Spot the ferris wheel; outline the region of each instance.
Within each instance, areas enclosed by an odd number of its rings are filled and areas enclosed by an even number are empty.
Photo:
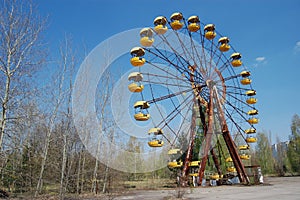
[[[257,117],[258,111],[255,106],[257,99],[255,98],[256,92],[252,87],[251,73],[247,69],[242,60],[242,55],[233,48],[228,37],[222,36],[216,29],[215,24],[205,24],[196,16],[185,17],[179,12],[175,12],[168,18],[161,16],[155,18],[153,27],[143,28],[140,32],[140,47],[133,47],[130,52],[131,56],[130,62],[136,70],[128,75],[129,82],[128,89],[141,99],[132,105],[135,112],[134,117],[135,121],[150,121],[153,126],[148,132],[150,138],[148,145],[153,148],[168,147],[168,155],[175,158],[168,163],[169,168],[181,170],[182,180],[186,180],[191,176],[198,177],[198,183],[201,184],[210,156],[213,161],[216,173],[211,175],[211,179],[218,179],[226,173],[236,173],[241,183],[249,183],[249,178],[245,169],[245,162],[250,160],[249,152],[250,144],[256,142],[256,130],[255,125],[260,121]],[[158,110],[154,118],[151,114],[151,106]],[[173,157],[179,155],[181,159]],[[183,141],[185,137],[186,146]],[[184,151],[184,158],[181,157]]]

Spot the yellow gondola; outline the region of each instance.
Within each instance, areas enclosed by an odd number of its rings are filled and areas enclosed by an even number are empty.
[[[144,86],[138,82],[142,81],[143,77],[143,75],[139,72],[133,72],[129,74],[128,79],[130,81],[132,81],[132,83],[128,85],[128,89],[132,92],[141,92],[144,88]]]
[[[178,30],[182,28],[183,27],[183,23],[182,21],[183,17],[181,13],[179,12],[175,12],[177,13],[173,13],[170,18],[171,21],[170,26],[171,26],[173,30]]]
[[[155,128],[157,127],[149,129],[148,133],[149,135],[153,135],[153,138],[148,143],[150,147],[159,147],[163,146],[164,142],[160,139],[156,137],[160,135],[163,135],[163,132],[161,128]]]
[[[241,145],[237,148],[240,150],[249,150],[250,148],[250,146],[248,145]]]
[[[140,32],[140,38],[141,36],[140,43],[141,45],[147,47],[153,46],[152,45],[154,41],[153,34],[153,30],[150,28],[143,28]]]
[[[247,90],[245,94],[248,96],[255,96],[256,95],[256,91],[254,90],[248,90],[248,92]]]
[[[157,34],[162,35],[160,34],[164,34],[166,33],[168,29],[166,25],[167,21],[168,20],[164,17],[162,16],[160,16],[154,19],[154,30]]]
[[[243,71],[239,74],[244,78],[248,77],[252,74],[248,71]]]
[[[247,137],[246,140],[247,143],[253,143],[257,142],[257,138],[253,137]]]
[[[148,142],[148,145],[151,147],[162,147],[164,143],[162,140],[155,139],[157,140],[152,140]]]
[[[150,107],[149,103],[145,101],[137,101],[134,105],[135,110],[136,108],[136,115],[135,113],[134,118],[138,121],[146,121],[150,118],[150,114],[147,113],[146,114],[144,110]]]
[[[218,42],[219,42],[220,45],[219,48],[220,51],[225,52],[229,50],[230,49],[230,45],[229,44],[228,45],[229,41],[228,37],[221,37]]]
[[[256,118],[249,118],[251,119],[247,120],[250,124],[256,124],[260,121]]]
[[[191,161],[191,163],[190,161],[188,165],[191,167],[198,167],[200,165],[200,161]]]
[[[214,24],[209,24],[204,27],[205,37],[206,39],[210,40],[214,39],[216,35],[215,31],[215,27]]]
[[[250,159],[250,155],[245,154],[241,154],[240,157],[241,159],[245,160],[249,160]]]
[[[139,47],[135,47],[132,49],[131,50],[130,54],[131,52],[132,58],[130,60],[131,64],[136,67],[140,67],[140,66],[144,65],[145,61],[145,59],[141,57],[144,56],[145,52],[143,48]]]
[[[227,170],[229,172],[236,172],[236,168],[232,166],[230,167],[228,167]]]
[[[133,58],[132,57],[130,61],[132,65],[136,67],[140,67],[140,66],[144,65],[145,61],[145,59],[144,58],[134,57]]]
[[[240,81],[242,85],[247,85],[251,83],[252,81],[252,80],[248,78],[245,78]]]
[[[233,162],[232,158],[231,157],[227,157],[225,160],[225,162]]]
[[[183,166],[183,162],[181,161],[175,161],[171,162],[168,162],[167,166],[170,168],[179,168]]]
[[[240,60],[241,58],[241,54],[239,53],[233,53],[231,56],[232,61],[231,62],[232,66],[234,67],[238,67],[242,65],[242,61]]]
[[[199,30],[200,28],[200,21],[198,16],[192,16],[188,18],[188,30],[191,32],[195,32]]]
[[[146,114],[139,112],[140,113],[136,113],[134,116],[134,118],[138,121],[145,121],[149,120],[150,116],[150,114]]]
[[[190,173],[189,176],[193,176],[196,177],[200,175],[197,173]]]
[[[141,92],[142,92],[144,88],[144,86],[142,85],[140,85],[136,83],[132,83],[128,85],[128,89],[132,92],[138,92],[136,93]]]
[[[246,135],[247,134],[251,134],[256,133],[256,129],[252,128],[245,130]]]
[[[210,179],[215,180],[217,180],[221,178],[221,176],[220,175],[216,173],[217,174],[210,175]]]
[[[249,115],[257,115],[258,114],[258,110],[254,109],[252,110],[250,110],[246,113]]]
[[[249,104],[253,104],[257,103],[257,99],[255,98],[250,98],[245,101]]]

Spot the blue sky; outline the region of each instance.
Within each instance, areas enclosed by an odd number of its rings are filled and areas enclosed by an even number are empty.
[[[127,0],[41,0],[36,2],[42,15],[49,16],[48,21],[49,25],[45,34],[45,39],[50,45],[50,52],[55,52],[65,33],[72,35],[73,41],[77,46],[85,44],[90,51],[101,42],[115,34],[134,28],[152,26],[153,19],[161,14],[168,17],[174,12],[182,12],[185,17],[196,15],[205,23],[214,23],[221,34],[228,36],[233,47],[242,54],[244,63],[252,73],[253,86],[257,91],[258,102],[257,107],[260,112],[258,130],[271,132],[273,144],[278,136],[281,141],[287,140],[290,133],[290,127],[292,116],[300,113],[300,86],[298,82],[300,73],[300,0],[288,0],[284,1],[276,0],[212,0],[208,1],[196,0],[157,0],[145,1]]]

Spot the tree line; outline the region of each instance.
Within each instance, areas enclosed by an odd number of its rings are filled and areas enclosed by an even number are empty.
[[[299,115],[295,114],[292,118],[291,123],[291,130],[289,140],[284,142],[279,141],[279,139],[272,145],[269,138],[267,133],[258,133],[258,142],[255,154],[258,159],[257,161],[261,166],[264,174],[271,174],[280,176],[289,175],[299,175],[300,173],[300,130],[300,120]]]

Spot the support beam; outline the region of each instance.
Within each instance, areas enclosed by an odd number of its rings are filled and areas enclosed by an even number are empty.
[[[250,183],[250,181],[247,175],[243,164],[242,161],[239,156],[237,149],[233,140],[228,130],[227,125],[225,126],[223,126],[223,131],[222,129],[223,136],[225,141],[231,157],[233,161],[235,167],[237,171],[238,176],[241,183],[248,184]]]
[[[199,168],[199,174],[198,185],[200,185],[202,184],[202,180],[204,176],[205,169],[208,157],[208,154],[211,148],[211,143],[213,131],[213,125],[214,121],[213,114],[213,90],[210,90],[210,98],[208,106],[209,104],[208,122],[208,126],[207,133],[204,133],[205,141],[203,152],[203,156],[201,159],[200,165]]]
[[[215,87],[214,87],[213,91],[215,92],[213,93],[216,97],[216,102],[220,119],[221,123],[222,130],[222,134],[228,149],[231,157],[233,161],[235,167],[237,171],[238,176],[241,183],[248,184],[250,183],[249,177],[248,177],[241,159],[238,153],[238,151],[234,142],[230,134],[225,118],[224,112],[222,108],[221,104],[218,97],[218,94]]]
[[[210,152],[212,156],[215,166],[217,170],[218,175],[221,176],[222,175],[222,171],[220,167],[220,165],[218,159],[214,150],[214,147],[213,149],[212,147]]]

